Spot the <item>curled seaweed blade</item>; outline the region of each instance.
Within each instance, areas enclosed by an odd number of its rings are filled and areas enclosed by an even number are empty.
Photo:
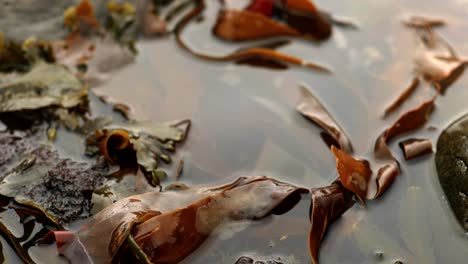
[[[320,244],[327,231],[329,225],[339,218],[343,214],[354,204],[352,197],[352,193],[344,188],[339,182],[333,182],[330,186],[313,189],[311,190],[312,196],[310,216],[311,224],[308,240],[309,246],[309,252],[312,262],[315,264],[319,264],[319,252]]]
[[[376,185],[377,189],[375,195],[369,199],[376,199],[379,197],[389,188],[396,178],[400,173],[400,167],[397,161],[391,161],[381,167],[380,167],[377,173],[376,181]]]
[[[176,191],[151,192],[133,196],[120,200],[101,211],[79,230],[77,234],[93,261],[98,262],[109,262],[125,245],[125,240],[130,233],[137,243],[153,263],[176,263],[184,258],[201,245],[214,229],[222,225],[226,222],[242,220],[254,220],[262,218],[270,214],[280,214],[286,212],[299,202],[300,194],[309,191],[263,176],[261,177],[243,177],[229,184],[213,187],[191,187]],[[151,239],[159,242],[154,244],[150,243]],[[174,237],[168,234],[178,234]]]
[[[126,124],[116,125],[111,125],[97,130],[95,134],[89,136],[87,140],[88,149],[98,146],[101,154],[105,156],[108,161],[113,164],[119,164],[121,168],[134,167],[132,168],[140,167],[148,179],[150,184],[154,186],[159,185],[159,181],[166,177],[165,172],[158,169],[160,161],[171,164],[172,160],[170,154],[175,151],[176,143],[182,142],[186,137],[190,127],[190,120],[183,120],[174,124],[167,123],[163,124],[156,124],[145,122],[131,122]],[[91,149],[88,153],[92,154]]]
[[[283,184],[279,185],[267,179],[249,183],[248,186],[240,186],[202,199],[184,208],[156,216],[134,227],[132,232],[136,241],[142,248],[154,263],[177,263],[199,247],[214,229],[223,224],[223,222],[243,220],[254,220],[262,218],[270,213],[282,213],[292,208],[299,201],[294,197],[304,190]],[[254,195],[256,202],[247,202],[243,201],[245,195]],[[277,208],[284,205],[286,201],[293,201],[287,208]],[[178,239],[174,242],[171,235],[167,236],[168,232],[175,235]],[[265,199],[265,195],[275,197]],[[151,241],[158,240],[156,244]]]
[[[431,141],[428,139],[419,139],[412,138],[399,142],[399,145],[403,152],[405,159],[405,160],[409,160],[425,155],[429,154],[433,152],[432,145]]]
[[[310,120],[326,131],[334,140],[339,148],[349,153],[352,153],[353,149],[350,141],[340,126],[335,121],[327,110],[313,94],[305,87],[301,87],[302,98],[299,104],[297,105],[296,110],[308,119]]]

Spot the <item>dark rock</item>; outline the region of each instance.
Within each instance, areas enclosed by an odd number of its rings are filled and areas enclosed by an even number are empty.
[[[450,205],[457,219],[464,229],[468,231],[468,116],[464,116],[453,123],[443,131],[438,140],[437,145],[437,151],[435,159],[437,171],[440,183]]]
[[[237,264],[253,264],[254,260],[253,259],[249,257],[243,257],[245,256],[241,257],[234,263]]]

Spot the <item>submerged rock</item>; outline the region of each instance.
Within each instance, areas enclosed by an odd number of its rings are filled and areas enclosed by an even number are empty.
[[[457,120],[444,130],[440,136],[437,143],[436,164],[437,171],[440,183],[450,205],[459,222],[464,229],[468,231],[468,115]]]
[[[14,198],[18,201],[31,202],[43,208],[51,215],[61,222],[68,222],[89,216],[92,205],[91,200],[93,191],[102,184],[107,173],[107,164],[103,161],[93,165],[86,162],[78,162],[62,156],[51,146],[41,142],[37,135],[11,135],[7,133],[0,133],[1,156],[0,161],[0,195]]]

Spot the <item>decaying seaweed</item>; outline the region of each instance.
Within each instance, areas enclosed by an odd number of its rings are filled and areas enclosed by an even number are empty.
[[[304,116],[316,124],[323,129],[332,137],[335,142],[335,145],[341,149],[349,153],[352,153],[353,149],[350,141],[344,132],[336,122],[331,116],[327,110],[313,94],[305,87],[301,87],[302,98],[299,104],[297,105],[296,110]]]
[[[84,102],[87,92],[85,86],[63,67],[58,65],[39,62],[33,66],[31,70],[24,74],[19,74],[13,73],[0,75],[0,112],[10,112],[26,110],[33,110],[52,106],[56,106],[64,108],[70,108],[75,107]]]
[[[86,87],[64,67],[51,62],[53,59],[49,53],[46,54],[47,44],[31,40],[26,42],[21,46],[13,42],[9,42],[9,44],[0,50],[0,83],[0,113],[28,110],[36,110],[42,108],[54,106],[64,108],[73,108],[84,102],[87,94]],[[6,57],[6,60],[2,60],[1,57]]]
[[[282,214],[295,206],[300,199],[301,194],[309,191],[266,177],[242,177],[231,183],[216,187],[193,187],[178,191],[152,192],[129,197],[119,201],[103,210],[79,230],[76,235],[84,246],[88,255],[96,263],[108,263],[117,256],[127,257],[129,246],[127,239],[130,235],[152,263],[176,263],[184,258],[201,245],[214,229],[230,221],[261,219],[271,213],[276,214]],[[150,244],[151,240],[158,241]],[[174,236],[168,234],[177,234]]]
[[[155,124],[146,122],[131,122],[127,124],[108,126],[98,130],[87,139],[87,154],[95,154],[98,150],[111,164],[118,164],[123,168],[133,167],[137,169],[138,167],[142,170],[152,186],[158,186],[161,179],[165,177],[165,172],[159,169],[159,162],[171,163],[170,153],[174,152],[176,144],[181,142],[186,138],[190,125],[190,120],[184,120],[174,124]]]
[[[0,119],[11,129],[25,129],[44,121],[48,122],[61,121],[53,126],[62,124],[73,131],[83,119],[88,106],[87,95],[87,86],[83,83],[64,67],[56,63],[51,44],[44,41],[39,41],[31,38],[26,40],[21,45],[12,41],[7,41],[0,53]],[[54,139],[53,127],[49,138]]]

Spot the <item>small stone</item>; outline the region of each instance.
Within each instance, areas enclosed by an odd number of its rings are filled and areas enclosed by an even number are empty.
[[[243,256],[239,258],[235,263],[236,264],[253,264],[254,260],[252,258]]]

